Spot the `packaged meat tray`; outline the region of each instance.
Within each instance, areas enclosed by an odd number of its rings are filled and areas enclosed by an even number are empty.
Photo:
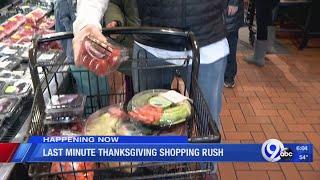
[[[17,56],[19,52],[19,48],[17,47],[10,46],[6,46],[1,50],[0,55],[3,56],[8,55]]]
[[[1,96],[0,99],[0,124],[3,124],[4,121],[9,118],[13,115],[20,104],[21,100],[20,98],[14,97],[9,97]]]
[[[10,80],[6,81],[6,84],[4,88],[3,89],[2,94],[8,96],[17,96],[21,98],[23,98],[29,96],[31,92],[32,88],[31,84],[27,81],[22,79],[18,79],[16,80]]]
[[[59,52],[53,51],[52,52],[48,52],[40,54],[41,55],[37,58],[37,62],[39,63],[52,62],[53,62],[53,61],[56,57],[58,53]]]
[[[178,93],[174,91],[156,89],[154,90],[150,90],[144,91],[135,95],[132,99],[128,106],[129,115],[130,115],[132,119],[146,125],[153,126],[168,127],[179,124],[184,122],[191,116],[192,112],[192,107],[187,97],[185,97]],[[171,95],[170,97],[166,95]]]
[[[100,76],[105,76],[117,70],[121,63],[128,59],[128,51],[126,48],[122,47],[118,44],[109,39],[105,42],[102,42],[96,39],[93,36],[89,35],[84,38],[78,57],[79,64]]]
[[[46,120],[46,124],[54,124],[65,123],[69,123],[82,120],[86,98],[87,97],[83,95],[73,94],[70,94],[66,95],[56,95],[52,96],[49,102],[46,107],[46,112],[49,118],[49,119]]]
[[[37,26],[37,22],[46,15],[46,11],[40,8],[38,8],[34,10],[26,15],[26,24],[31,26],[35,27]]]
[[[0,68],[0,79],[21,79],[21,76],[17,75],[10,71],[6,69],[2,68]]]
[[[21,61],[20,59],[15,57],[16,56],[4,56],[0,58],[0,68],[2,68],[7,69],[12,71],[13,70],[19,67]]]
[[[55,20],[54,16],[49,16],[51,17],[45,17],[40,21],[38,27],[39,25],[39,29],[52,29],[55,25]]]
[[[8,20],[1,24],[0,31],[0,33],[5,35],[6,36],[10,35],[17,30],[20,26],[24,24],[26,20],[25,16],[21,14],[18,14],[14,16],[8,19]],[[3,36],[2,34],[1,36]]]

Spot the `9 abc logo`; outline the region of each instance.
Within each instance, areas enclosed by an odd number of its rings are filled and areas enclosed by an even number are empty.
[[[293,153],[291,149],[287,148],[285,148],[282,142],[276,139],[269,139],[263,143],[261,150],[262,155],[264,158],[266,160],[270,162],[276,162],[282,160],[288,161],[292,159],[293,155]]]

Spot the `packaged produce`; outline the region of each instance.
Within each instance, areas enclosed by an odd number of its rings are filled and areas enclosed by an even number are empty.
[[[60,163],[52,163],[51,169],[51,173],[67,172],[74,171],[79,171],[81,172],[71,173],[60,174],[58,175],[61,179],[66,180],[93,180],[94,178],[94,173],[93,168],[94,170],[96,166],[95,163],[87,162],[62,162]],[[92,170],[90,171],[83,171],[85,170]]]
[[[78,57],[79,64],[83,66],[100,76],[104,76],[116,71],[122,62],[128,59],[128,51],[126,48],[122,47],[114,42],[110,39],[107,40],[107,42],[102,42],[96,39],[92,36],[88,34],[83,41]]]
[[[2,68],[7,69],[12,71],[13,70],[17,68],[18,66],[19,68],[20,63],[20,59],[12,56],[2,56],[0,59],[0,68]]]
[[[31,84],[27,81],[22,79],[16,80],[9,80],[7,81],[2,93],[3,93],[3,95],[11,96],[28,97],[26,96],[30,95],[32,88]]]
[[[184,122],[187,118],[191,116],[192,107],[187,97],[180,94],[174,94],[178,92],[174,92],[165,90],[158,89],[154,90],[150,90],[139,93],[132,98],[131,107],[129,107],[129,114],[131,118],[144,124],[148,125],[164,127],[165,126],[170,126]]]
[[[103,108],[89,116],[86,123],[84,131],[85,135],[107,136],[111,136],[116,135],[116,126],[118,122],[119,121],[123,121],[128,120],[128,116],[127,115],[122,109],[120,106],[108,106],[110,107]]]
[[[44,123],[49,124],[69,123],[82,120],[86,98],[87,97],[83,95],[73,94],[69,94],[67,95],[56,95],[52,96],[49,102],[46,107],[46,112],[49,117],[49,119]]]

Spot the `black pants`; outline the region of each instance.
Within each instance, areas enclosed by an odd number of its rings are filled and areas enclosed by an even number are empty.
[[[237,71],[237,66],[236,55],[237,51],[238,35],[238,30],[230,32],[228,32],[227,37],[227,38],[229,45],[230,53],[228,56],[227,61],[227,65],[225,73],[225,78],[224,76],[225,81],[229,81],[235,78]]]
[[[276,7],[279,2],[279,0],[256,0],[255,4],[256,6],[256,12],[257,30],[257,39],[260,40],[267,40],[268,34],[268,28],[266,27],[273,25],[273,17],[272,10]]]

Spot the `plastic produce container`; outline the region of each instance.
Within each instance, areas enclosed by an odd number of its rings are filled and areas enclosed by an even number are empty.
[[[79,63],[86,68],[100,76],[104,76],[109,74],[117,70],[121,63],[128,59],[128,52],[127,48],[125,48],[114,42],[110,39],[107,40],[107,42],[102,42],[96,39],[90,35],[85,37],[81,47],[78,58]]]

